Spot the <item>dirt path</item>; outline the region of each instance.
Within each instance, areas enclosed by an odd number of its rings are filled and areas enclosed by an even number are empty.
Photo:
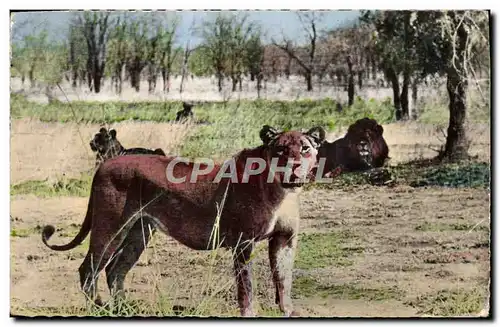
[[[305,316],[350,316],[373,317],[423,315],[442,306],[439,294],[458,294],[448,306],[468,305],[467,300],[477,295],[485,299],[489,274],[489,194],[486,190],[437,188],[417,189],[400,186],[393,188],[364,187],[360,189],[340,191],[312,190],[304,193],[302,200],[301,236],[294,275],[294,296],[297,309]],[[86,250],[86,244],[68,252],[51,251],[42,245],[38,227],[51,222],[59,227],[53,242],[62,243],[75,234],[81,224],[87,203],[87,198],[62,198],[40,199],[33,196],[16,196],[11,203],[11,228],[18,234],[11,238],[11,314],[46,314],[84,305],[83,295],[79,293],[78,269]],[[159,289],[172,305],[196,306],[208,294],[219,291],[216,295],[210,295],[209,311],[213,314],[237,313],[229,253],[221,250],[211,277],[208,271],[211,260],[210,253],[189,250],[168,237],[157,234],[138,264],[130,273],[126,282],[130,298],[153,302],[158,299]],[[276,307],[267,261],[267,245],[263,243],[258,247],[254,276],[256,286],[255,297],[261,314]],[[320,234],[328,235],[322,242],[336,241],[332,251],[325,253],[321,247],[310,246]],[[325,265],[311,268],[300,263],[310,256],[324,260]],[[99,287],[102,297],[107,298],[106,278],[101,278]]]

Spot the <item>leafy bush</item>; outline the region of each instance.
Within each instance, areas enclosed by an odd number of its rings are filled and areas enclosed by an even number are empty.
[[[456,187],[490,187],[490,165],[486,163],[479,163],[473,162],[471,163],[449,164],[434,168],[431,169],[424,173],[422,177],[410,185],[415,186],[428,186],[433,185],[433,186]]]

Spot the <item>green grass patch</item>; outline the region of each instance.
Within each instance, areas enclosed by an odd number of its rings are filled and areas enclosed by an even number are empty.
[[[85,197],[89,196],[92,180],[92,176],[89,174],[83,174],[79,179],[62,177],[54,182],[49,182],[46,180],[33,180],[20,183],[11,186],[11,195],[29,194],[33,194],[40,197],[49,197],[68,196]]]
[[[259,309],[256,312],[259,317],[269,317],[276,318],[283,317],[283,313],[280,310],[276,305],[272,307],[264,305],[261,305]]]
[[[414,300],[405,303],[419,309],[418,313],[436,316],[456,316],[477,314],[482,309],[485,302],[485,297],[482,291],[478,289],[472,290],[441,290],[435,293],[423,295],[418,297]]]
[[[373,117],[383,124],[392,121],[392,116],[387,114],[393,110],[384,102],[365,102],[359,99],[352,108],[347,108],[342,114],[335,111],[335,102],[329,99],[324,100],[274,101],[259,100],[253,101],[229,102],[225,105],[212,105],[210,111],[203,119],[211,124],[200,126],[190,135],[189,135],[181,147],[181,155],[188,157],[195,157],[199,156],[212,158],[223,159],[233,155],[245,148],[258,146],[262,142],[259,137],[259,132],[263,125],[269,125],[284,130],[306,130],[315,126],[323,126],[326,130],[333,131],[342,126],[346,126],[363,117]]]
[[[332,232],[328,233],[323,233],[301,234],[299,238],[299,244],[295,261],[295,268],[306,269],[321,268],[333,266],[347,266],[352,265],[352,261],[348,258],[354,253],[361,253],[365,249],[359,248],[346,248],[344,245],[346,239],[352,239],[355,237],[347,233]]]
[[[35,230],[33,229],[20,229],[12,228],[10,234],[11,237],[20,237],[22,238],[27,237],[35,232]]]
[[[283,130],[300,129],[308,129],[315,126],[321,126],[331,131],[350,124],[363,117],[375,118],[381,124],[393,121],[393,110],[390,98],[380,101],[372,99],[365,101],[358,97],[353,105],[340,113],[336,111],[336,103],[333,99],[285,101],[254,100],[202,103],[194,107],[195,121],[207,123],[197,127],[186,139],[181,149],[181,155],[188,157],[204,157],[224,159],[245,148],[260,145],[259,132],[263,125],[267,124]],[[177,111],[182,110],[182,101],[146,102],[93,102],[75,101],[70,104],[64,102],[44,104],[29,102],[23,96],[11,94],[11,118],[31,117],[50,122],[111,123],[129,120],[163,122],[174,121]]]
[[[365,101],[358,97],[352,107],[347,108],[341,113],[336,112],[336,102],[331,99],[311,100],[307,99],[290,101],[258,100],[235,100],[224,102],[205,102],[196,105],[193,109],[198,120],[202,121],[215,122],[223,116],[229,117],[236,112],[253,115],[272,117],[274,122],[282,128],[287,129],[295,127],[294,120],[303,120],[308,121],[312,124],[323,124],[327,128],[333,129],[339,126],[348,125],[361,117],[370,117],[385,123],[393,120],[392,107],[389,98],[382,101],[372,99]],[[169,100],[160,102],[156,101],[124,102],[114,101],[109,102],[73,101],[69,104],[65,102],[58,102],[43,104],[29,101],[22,95],[11,93],[11,116],[15,118],[28,117],[38,118],[43,121],[60,122],[66,122],[111,123],[126,120],[153,121],[162,122],[175,120],[176,112],[182,109],[182,102]]]
[[[446,128],[449,122],[449,98],[446,89],[442,88],[437,96],[425,100],[418,104],[420,113],[417,121],[427,124],[437,125]],[[490,91],[489,85],[483,85],[482,88],[483,94],[479,93],[476,86],[470,86],[467,96],[467,120],[471,122],[475,122],[490,123],[491,119],[491,106],[489,93]]]
[[[403,292],[395,287],[391,287],[369,288],[361,286],[345,284],[339,285],[324,285],[310,277],[302,276],[294,279],[292,289],[293,298],[305,298],[314,297],[329,298],[351,300],[381,301],[391,299],[400,299],[404,294]]]
[[[135,103],[119,102],[95,102],[73,101],[69,104],[66,102],[57,102],[46,104],[42,104],[28,101],[23,97],[19,95],[11,94],[11,118],[18,118],[28,117],[37,118],[42,121],[49,122],[105,123],[110,123],[128,120],[147,121],[163,122],[173,120],[176,116],[176,112],[182,109],[182,102],[177,101],[157,102],[139,102]]]

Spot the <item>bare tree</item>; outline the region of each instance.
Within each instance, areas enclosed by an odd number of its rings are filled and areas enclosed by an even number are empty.
[[[122,90],[123,82],[122,74],[128,59],[129,49],[128,51],[129,43],[127,36],[127,16],[118,18],[114,27],[110,33],[107,58],[109,73],[111,75],[112,85],[114,85],[116,93],[121,94]]]
[[[106,60],[106,47],[109,35],[108,30],[110,12],[95,11],[91,12],[86,11],[86,12],[79,16],[79,24],[82,28],[83,34],[86,40],[88,52],[87,65],[87,77],[90,90],[92,90],[96,93],[99,93],[101,89],[102,77],[103,79]]]
[[[159,28],[158,33],[160,37],[160,68],[162,76],[163,84],[163,92],[170,92],[170,79],[172,71],[172,67],[174,62],[182,49],[175,47],[175,44],[177,29],[181,20],[176,16],[173,17],[168,19],[166,23],[162,24]]]
[[[188,70],[188,66],[189,58],[192,52],[196,50],[196,48],[190,48],[189,41],[186,44],[183,56],[183,61],[181,71],[181,80],[180,84],[179,93],[183,93],[183,88],[184,82],[187,76]]]
[[[147,58],[149,41],[148,39],[149,23],[144,19],[133,21],[128,24],[127,33],[130,41],[129,54],[129,58],[126,65],[126,69],[129,71],[131,85],[138,93],[140,90],[140,85],[141,73],[148,62]]]
[[[218,81],[218,91],[222,92],[224,77],[229,77],[232,82],[234,92],[239,81],[241,86],[241,76],[245,67],[245,61],[247,50],[248,42],[256,28],[257,27],[255,23],[247,21],[247,15],[240,16],[232,14],[219,14],[214,21],[206,21],[203,23],[202,34],[204,41],[200,48],[204,53],[204,55],[216,76]]]
[[[86,40],[79,25],[78,16],[75,15],[70,22],[69,31],[68,41],[69,47],[69,52],[68,65],[71,71],[71,77],[72,87],[75,88],[77,87],[79,81],[80,86],[85,78],[86,65],[88,53],[87,52]]]
[[[306,47],[307,51],[307,58],[303,58],[297,54],[297,49],[292,46],[292,42],[284,36],[283,38],[283,42],[279,43],[273,41],[273,44],[282,49],[302,67],[304,76],[307,86],[307,91],[313,91],[312,77],[314,72],[314,65],[318,36],[318,24],[321,20],[321,14],[314,12],[301,12],[297,14],[303,29],[309,42]]]

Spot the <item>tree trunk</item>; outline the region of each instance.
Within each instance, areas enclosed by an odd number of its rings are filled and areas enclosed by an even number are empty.
[[[165,93],[167,88],[166,75],[166,70],[167,69],[163,68],[161,70],[163,85],[163,92]]]
[[[218,86],[218,90],[221,94],[222,91],[223,85],[223,77],[224,79],[222,72],[220,71],[217,72]]]
[[[154,65],[150,64],[148,68],[148,92],[149,94],[153,94],[156,88],[156,84],[157,74],[156,68]]]
[[[131,85],[138,93],[140,90],[140,71],[134,68],[130,73],[130,77]]]
[[[313,90],[312,79],[312,75],[311,71],[306,71],[305,74],[305,78],[307,86],[307,91],[309,92]]]
[[[28,73],[28,77],[30,81],[30,86],[31,88],[35,87],[34,71],[34,67],[30,68],[30,69]]]
[[[466,116],[466,97],[467,81],[454,72],[455,73],[448,73],[447,84],[447,89],[450,101],[449,106],[450,114],[445,149],[442,155],[442,158],[446,158],[452,161],[464,159],[468,157],[468,144],[464,125]]]
[[[366,58],[365,65],[366,77],[368,81],[370,78],[370,56],[368,56]]]
[[[96,71],[93,78],[94,80],[94,91],[97,95],[100,92],[101,88],[102,77],[98,71]]]
[[[153,81],[151,76],[149,76],[148,81],[148,92],[149,94],[153,94],[154,92]]]
[[[286,79],[289,80],[291,73],[291,64],[292,60],[291,57],[289,57],[286,65],[285,70]]]
[[[352,106],[354,103],[354,75],[352,59],[349,55],[347,58],[348,72],[349,70],[348,84],[347,88],[348,96],[348,106]]]
[[[395,69],[389,68],[386,73],[387,77],[389,80],[392,86],[393,92],[393,104],[394,104],[396,120],[401,120],[402,113],[401,112],[401,101],[400,97],[399,84],[398,77],[394,70]]]
[[[358,72],[358,89],[360,90],[362,89],[363,79],[363,73],[360,69]]]
[[[236,75],[234,75],[231,77],[232,85],[232,92],[236,92],[238,83],[238,79]]]
[[[119,75],[118,76],[118,94],[121,94],[122,92],[122,87],[123,83],[121,74]]]
[[[454,63],[448,68],[447,75],[447,89],[450,101],[449,106],[450,115],[449,118],[449,125],[447,133],[447,138],[444,152],[442,153],[441,158],[453,161],[464,159],[468,157],[468,141],[466,137],[465,125],[466,113],[466,95],[468,84],[466,70],[464,66],[464,57],[467,50],[466,46],[468,35],[463,24],[458,24],[457,19],[454,19],[458,26],[457,31],[458,43],[456,53],[457,57]]]
[[[77,86],[78,73],[76,69],[73,68],[72,71],[72,88],[76,88]]]
[[[262,88],[262,84],[263,76],[262,72],[261,72],[257,74],[257,95],[259,99],[260,97],[260,93]]]
[[[355,93],[354,82],[354,78],[352,75],[349,77],[348,90],[347,88],[348,96],[348,105],[351,106],[354,104],[354,97]]]
[[[400,99],[401,103],[401,119],[404,120],[408,120],[409,116],[409,92],[410,76],[409,72],[405,71],[403,74],[403,82]]]
[[[166,85],[166,92],[169,93],[170,89],[170,81],[171,77],[170,70],[167,69],[165,77],[164,87],[164,89]]]
[[[377,79],[377,64],[375,59],[373,55],[371,61],[371,63],[372,67],[371,65],[372,71],[372,79],[376,81]]]
[[[418,119],[419,115],[418,108],[418,78],[414,77],[412,81],[411,86],[412,98],[411,119],[414,120]]]
[[[186,77],[186,74],[181,74],[181,78],[179,90],[179,93],[182,93],[183,91],[183,87],[184,81]]]

